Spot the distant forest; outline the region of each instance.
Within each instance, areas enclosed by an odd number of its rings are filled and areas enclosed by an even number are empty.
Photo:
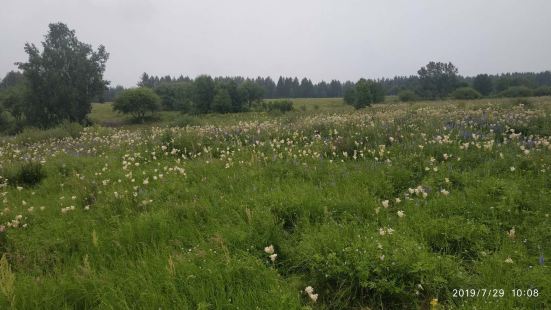
[[[247,78],[239,76],[235,77],[215,77],[214,81],[232,81],[239,85],[245,82],[251,82],[263,89],[264,98],[269,99],[294,98],[338,98],[343,97],[347,90],[354,87],[355,82],[334,80],[314,83],[311,79],[305,78],[300,79],[296,77],[279,77],[276,81],[269,77]],[[520,72],[491,75],[483,74],[471,77],[458,75],[458,87],[476,87],[475,80],[487,77],[490,82],[488,95],[497,94],[515,86],[523,86],[533,89],[545,86],[551,86],[551,70],[537,73],[529,72]],[[383,78],[374,80],[383,86],[387,96],[394,96],[405,90],[415,90],[420,88],[420,78],[416,75],[409,76],[398,76],[391,78]],[[139,79],[138,85],[156,89],[162,85],[185,83],[194,81],[190,77],[181,75],[178,77],[150,75],[145,72]],[[121,86],[107,88],[100,101],[112,101],[116,95],[125,89]],[[480,92],[487,93],[488,90],[476,89]]]

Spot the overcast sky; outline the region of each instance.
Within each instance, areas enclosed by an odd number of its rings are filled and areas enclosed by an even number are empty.
[[[12,63],[27,60],[23,48],[25,42],[40,44],[50,22],[63,22],[76,31],[79,40],[95,45],[104,44],[110,55],[105,76],[114,85],[134,86],[143,71],[157,75],[187,75],[191,77],[201,74],[232,76],[305,76],[315,80],[374,78],[413,74],[430,60],[452,61],[463,75],[520,71],[542,71],[551,69],[551,0],[378,0],[195,0],[3,0],[0,7],[0,76],[16,68]]]

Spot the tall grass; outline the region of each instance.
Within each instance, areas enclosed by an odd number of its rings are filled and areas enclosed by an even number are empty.
[[[429,308],[494,309],[543,309],[551,303],[551,276],[546,258],[550,256],[551,140],[548,130],[550,101],[536,101],[529,106],[508,102],[484,101],[462,103],[448,102],[376,105],[360,112],[322,106],[319,110],[296,111],[275,117],[260,113],[222,116],[214,115],[182,120],[182,126],[162,127],[87,128],[74,138],[35,140],[16,138],[17,143],[0,143],[0,156],[3,167],[15,167],[29,158],[41,161],[46,177],[34,187],[11,187],[0,180],[0,253],[5,257],[0,264],[0,276],[3,284],[0,307],[25,309],[96,308],[141,309],[425,309]],[[504,297],[455,298],[454,289],[504,289]],[[538,289],[539,297],[513,297],[511,289]],[[313,294],[304,292],[311,285]]]

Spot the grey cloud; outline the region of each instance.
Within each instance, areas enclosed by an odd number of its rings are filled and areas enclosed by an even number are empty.
[[[482,72],[538,71],[551,69],[551,40],[547,39],[551,19],[547,18],[551,10],[551,0],[487,0],[444,1],[428,0],[413,1],[407,0],[373,1],[345,0],[340,1],[320,0],[278,0],[191,1],[163,0],[156,1],[104,0],[20,0],[4,2],[0,18],[0,75],[15,68],[13,62],[25,60],[23,46],[25,42],[39,43],[46,31],[48,22],[63,21],[76,31],[81,40],[95,45],[104,44],[111,55],[105,77],[115,84],[133,85],[143,71],[155,74],[185,75],[194,76],[204,73],[214,75],[277,76],[281,75],[306,76],[315,80],[371,78],[414,74],[418,68],[431,60],[452,61],[459,67],[460,73],[470,75]]]

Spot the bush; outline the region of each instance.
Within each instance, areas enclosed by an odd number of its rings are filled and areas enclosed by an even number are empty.
[[[454,99],[458,99],[469,100],[478,99],[482,97],[482,96],[479,92],[474,89],[470,87],[463,87],[456,89],[451,95]]]
[[[1,107],[0,108],[0,133],[13,134],[15,130],[16,126],[16,121],[15,119],[10,112],[6,111],[3,111]]]
[[[525,86],[513,86],[503,91],[498,95],[501,97],[506,97],[510,98],[523,97],[529,97],[534,95],[534,91],[529,88]]]
[[[160,104],[161,100],[159,96],[150,88],[139,88],[129,89],[121,93],[115,100],[113,106],[113,110],[125,114],[129,114],[137,120],[143,121],[148,112],[153,113],[160,110],[161,106]]]
[[[30,161],[20,165],[16,165],[9,168],[4,168],[2,171],[2,177],[8,180],[8,184],[12,186],[34,186],[38,184],[46,177],[46,173],[41,163],[35,162]]]
[[[549,86],[544,86],[540,87],[535,90],[534,91],[534,96],[551,96],[551,87]]]
[[[290,100],[276,100],[274,101],[263,101],[258,104],[256,108],[259,111],[274,112],[276,111],[286,113],[284,112],[292,111],[293,109],[293,102]]]
[[[416,101],[418,100],[418,96],[416,95],[414,91],[408,90],[403,90],[405,91],[400,91],[398,95],[399,101],[404,102],[411,102]]]

